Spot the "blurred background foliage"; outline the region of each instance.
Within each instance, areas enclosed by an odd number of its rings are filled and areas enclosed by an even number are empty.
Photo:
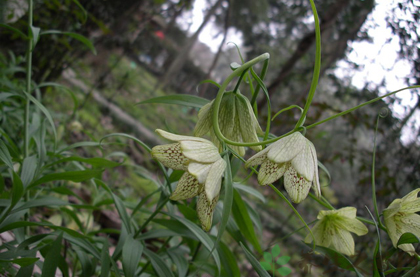
[[[37,87],[36,94],[51,112],[58,134],[58,149],[82,141],[97,141],[108,133],[124,132],[135,136],[152,146],[160,142],[153,132],[154,128],[163,128],[177,133],[191,135],[196,119],[197,109],[163,104],[133,105],[138,102],[154,97],[177,93],[198,95],[210,99],[214,98],[218,88],[210,84],[197,85],[202,81],[210,78],[220,83],[230,72],[229,63],[241,61],[233,44],[226,45],[228,31],[234,31],[241,35],[241,51],[246,61],[265,52],[271,53],[270,67],[265,81],[275,112],[294,103],[303,106],[312,75],[315,46],[314,26],[308,1],[251,0],[206,0],[203,21],[197,30],[192,32],[185,28],[191,21],[192,9],[198,0],[112,1],[84,0],[35,0],[34,5],[34,26],[47,30],[51,29],[82,34],[93,41],[97,54],[93,54],[88,47],[70,36],[56,35],[42,36],[33,54],[33,84],[56,82],[70,87],[71,93],[57,87]],[[307,131],[307,137],[315,144],[319,159],[331,173],[331,181],[322,173],[323,194],[337,207],[356,206],[361,216],[369,217],[364,205],[371,209],[371,171],[374,131],[377,115],[387,107],[388,116],[380,120],[375,174],[379,209],[384,209],[393,200],[420,186],[420,142],[419,117],[420,99],[418,90],[402,93],[418,102],[410,107],[404,106],[404,116],[396,116],[391,107],[402,102],[399,94]],[[362,90],[352,86],[351,81],[337,77],[334,72],[338,61],[347,59],[352,42],[371,40],[364,24],[375,7],[374,0],[315,1],[320,16],[322,36],[322,63],[320,83],[306,122],[310,124],[378,96],[386,83],[368,84]],[[291,236],[284,244],[278,240],[301,226],[283,202],[251,178],[248,182],[268,199],[266,204],[248,196],[247,203],[261,219],[262,244],[268,248],[279,241],[283,252],[292,257],[290,263],[296,276],[303,276],[311,265],[314,276],[328,271],[328,276],[344,276],[342,271],[328,263],[303,255],[308,252],[298,236]],[[103,149],[86,147],[77,149],[79,155],[85,157],[108,156],[118,162],[125,160],[125,165],[104,172],[103,178],[127,205],[132,205],[155,189],[157,167],[148,154],[134,143],[121,139]],[[90,185],[67,183],[73,195],[67,195],[68,201],[78,203],[102,203],[106,209],[97,208],[92,217],[81,206],[78,215],[63,207],[60,213],[38,208],[32,219],[55,220],[66,226],[84,225],[91,231],[121,227],[121,219],[104,197]],[[411,68],[411,75],[406,78],[406,85],[418,85],[420,80],[419,3],[414,0],[399,0],[386,20],[394,35],[400,39],[399,59],[407,61]],[[8,28],[0,28],[0,86],[3,91],[24,89],[24,62],[26,42]],[[0,103],[2,111],[1,126],[3,135],[8,134],[7,140],[17,142],[21,140],[22,117],[18,102]],[[27,2],[18,0],[0,1],[0,21],[24,32],[27,28]],[[299,116],[292,111],[288,111],[274,119],[271,132],[278,136],[292,129]],[[224,37],[215,53],[197,39],[209,23]],[[320,208],[314,201],[308,200],[296,207],[309,223]],[[374,248],[374,242],[367,236],[355,240],[362,268],[365,250]],[[265,100],[262,96],[258,101],[261,125],[265,125]],[[35,116],[31,125],[48,125],[39,117]],[[410,140],[401,140],[403,132],[410,132]],[[46,144],[52,144],[51,132],[47,132]],[[250,265],[243,261],[240,265],[244,273]],[[236,181],[246,177],[246,172],[240,172]],[[152,199],[147,206],[151,209],[158,199]],[[250,95],[245,85],[241,93]],[[403,264],[412,262],[407,255]]]

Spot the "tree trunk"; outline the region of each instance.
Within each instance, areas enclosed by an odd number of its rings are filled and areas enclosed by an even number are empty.
[[[294,53],[285,64],[278,75],[271,83],[267,88],[270,97],[274,92],[280,85],[289,75],[292,71],[294,66],[308,51],[315,42],[315,30],[302,38],[297,47]],[[337,1],[324,15],[320,20],[321,22],[320,26],[321,32],[324,31],[333,25],[341,11],[343,11],[349,4],[351,0],[344,0],[342,1]],[[266,103],[266,99],[264,98],[258,102],[258,110],[262,109]]]
[[[222,41],[219,46],[218,50],[208,71],[206,75],[206,80],[210,78],[213,71],[220,57],[222,50],[227,38],[228,29],[229,29],[230,22],[229,17],[230,19],[230,5],[229,5],[226,12],[224,28]],[[208,87],[209,83],[204,83],[199,95],[202,96],[204,95]]]
[[[178,71],[181,70],[188,58],[188,55],[201,32],[207,24],[212,16],[216,11],[218,7],[222,2],[224,0],[218,0],[211,8],[207,13],[202,23],[196,32],[188,39],[186,43],[183,47],[179,52],[177,56],[168,69],[162,78],[159,87],[162,88],[166,87],[175,76]]]

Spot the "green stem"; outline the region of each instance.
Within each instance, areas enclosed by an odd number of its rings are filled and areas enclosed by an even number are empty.
[[[313,249],[315,249],[316,244],[314,235],[313,234],[311,230],[299,213],[285,196],[272,184],[268,185],[275,191],[277,195],[281,197],[289,206],[298,217],[308,230],[312,238],[313,242]]]
[[[373,99],[359,105],[352,108],[329,117],[325,119],[310,125],[305,128],[309,129],[329,121],[342,116],[351,112],[358,109],[370,104],[387,97],[395,94],[401,91],[409,89],[413,89],[420,88],[420,85],[414,85],[416,86],[411,86],[400,89],[384,95]]]
[[[161,203],[149,217],[142,225],[137,231],[133,237],[134,239],[138,237],[151,220],[155,217],[166,204],[169,200],[169,197],[162,202]]]
[[[251,106],[253,107],[255,115],[257,115],[258,110],[257,109],[256,99],[258,95],[259,91],[261,87],[258,83],[254,93],[252,95]],[[264,80],[265,77],[267,72],[269,63],[269,59],[268,59],[264,61],[263,67],[261,73],[261,80]]]
[[[306,115],[309,109],[315,93],[319,78],[320,74],[321,62],[321,36],[319,20],[317,12],[316,7],[313,0],[310,0],[311,7],[313,12],[315,24],[316,47],[314,71],[310,89],[304,108],[304,110],[301,115],[294,129],[296,129],[303,125],[306,117]]]
[[[32,31],[31,28],[33,24],[33,0],[28,0],[28,39],[26,63],[26,92],[31,95],[31,86],[32,60],[32,56],[33,40],[31,35]],[[27,97],[26,100],[24,114],[24,156],[25,158],[29,156],[29,121],[30,101]]]

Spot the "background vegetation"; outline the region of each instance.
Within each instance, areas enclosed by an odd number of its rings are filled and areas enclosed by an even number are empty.
[[[255,250],[251,239],[237,230],[241,220],[250,219],[263,251],[279,244],[282,254],[292,257],[288,263],[293,276],[324,276],[351,276],[355,273],[344,272],[336,261],[314,253],[300,240],[307,235],[305,230],[289,235],[302,226],[288,206],[264,187],[259,187],[254,176],[242,184],[248,174],[238,165],[234,184],[240,195],[247,214],[233,215],[218,251],[209,256],[215,233],[208,235],[188,222],[197,222],[193,201],[181,205],[167,200],[165,181],[174,185],[180,176],[178,172],[167,171],[169,181],[163,178],[159,167],[144,147],[127,135],[133,136],[151,147],[162,142],[152,131],[157,128],[191,136],[197,117],[198,108],[160,104],[133,105],[149,98],[180,93],[196,95],[212,100],[218,89],[210,84],[198,84],[208,78],[221,82],[231,71],[229,64],[241,61],[234,46],[226,46],[228,30],[238,31],[244,40],[241,49],[246,61],[267,51],[272,56],[266,82],[274,112],[295,103],[303,106],[312,75],[315,46],[314,26],[309,1],[289,1],[267,0],[258,1],[220,0],[208,1],[203,23],[195,33],[186,32],[179,24],[187,20],[195,0],[163,1],[34,0],[32,19],[29,15],[27,1],[0,1],[0,138],[0,238],[0,272],[5,275],[18,276],[40,275],[53,276],[57,269],[65,276],[136,276],[142,274],[164,276],[193,274],[216,275],[218,258],[222,264],[222,276],[257,276],[239,243]],[[369,218],[365,205],[372,210],[371,191],[373,137],[377,115],[384,107],[389,109],[388,116],[381,120],[378,131],[375,174],[379,209],[383,210],[393,199],[402,197],[420,185],[420,132],[418,128],[420,101],[418,91],[412,90],[401,93],[418,101],[413,107],[405,107],[404,117],[396,116],[391,108],[402,101],[399,94],[312,129],[306,135],[316,146],[318,156],[332,176],[321,175],[323,194],[335,207],[356,206],[359,214]],[[368,30],[363,25],[375,7],[374,0],[315,1],[321,21],[323,59],[320,83],[307,119],[311,123],[376,97],[386,88],[386,82],[357,89],[350,82],[335,75],[336,64],[351,52],[351,42],[369,40]],[[399,56],[412,66],[411,75],[406,78],[406,86],[420,84],[419,11],[417,0],[401,0],[387,19],[394,35],[400,38]],[[351,259],[360,271],[369,276],[375,242],[368,237],[356,237],[357,255]],[[197,37],[210,22],[224,37],[217,52],[213,54]],[[272,121],[271,133],[279,136],[292,129],[298,116],[289,110]],[[314,220],[321,207],[314,201],[309,200],[295,207],[309,223]],[[397,254],[391,262],[398,268],[414,266],[417,262],[406,254]],[[27,81],[28,40],[33,44],[30,90]],[[265,122],[265,97],[260,97],[258,103],[261,125]],[[215,214],[215,223],[221,219],[222,208],[219,204]],[[401,141],[403,132],[411,132],[410,140]],[[160,205],[165,205],[162,213],[153,214]],[[242,86],[241,93],[250,96],[247,87]],[[383,248],[391,251],[392,245],[385,241]],[[103,137],[114,133],[128,134],[121,136]],[[263,255],[256,250],[255,254],[260,260]]]

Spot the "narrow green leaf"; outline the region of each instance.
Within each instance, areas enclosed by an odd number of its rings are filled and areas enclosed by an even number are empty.
[[[241,276],[240,271],[238,265],[237,257],[234,255],[226,244],[222,242],[219,242],[218,247],[219,252],[221,259],[222,264],[227,276],[232,277],[239,277]]]
[[[108,240],[109,239],[105,238],[103,240],[101,258],[101,272],[100,277],[108,277],[110,272],[110,260],[109,251]]]
[[[221,240],[222,236],[224,233],[232,210],[233,200],[233,184],[231,166],[229,158],[229,155],[225,155],[224,160],[225,158],[226,165],[224,177],[224,189],[223,208],[221,222],[219,228],[217,237],[215,245],[217,246],[217,245]]]
[[[83,170],[81,171],[70,171],[59,173],[55,173],[47,174],[31,184],[30,184],[28,188],[31,188],[41,184],[53,181],[62,180],[64,180],[76,182],[80,182],[88,180],[93,178],[97,178],[101,176],[102,172],[102,170]]]
[[[136,240],[130,235],[128,235],[125,240],[124,245],[122,251],[122,263],[125,276],[135,276],[135,274],[139,264],[143,250],[143,246],[141,242],[137,240]]]
[[[113,193],[112,192],[110,188],[105,183],[98,179],[95,179],[95,182],[99,184],[110,194],[114,201],[115,206],[120,217],[123,223],[127,230],[128,234],[131,234],[132,232],[130,217],[128,215],[125,207],[121,199]]]
[[[7,147],[3,141],[3,140],[0,139],[0,158],[13,172],[13,164],[11,156]]]
[[[82,268],[82,274],[79,276],[83,277],[87,277],[94,276],[95,271],[95,267],[94,263],[89,255],[83,251],[79,250],[75,250],[75,254],[76,253]]]
[[[12,197],[11,204],[10,208],[13,208],[22,197],[24,193],[24,189],[23,184],[19,176],[13,171],[12,173],[13,175],[13,180]]]
[[[196,92],[199,93],[199,87],[201,84],[208,83],[212,84],[218,88],[220,88],[220,84],[219,84],[216,82],[210,79],[206,79],[208,80],[204,80],[200,82],[199,83],[196,87]]]
[[[65,86],[54,82],[45,82],[38,85],[38,88],[47,87],[55,87],[60,88],[66,92],[69,93],[73,101],[74,106],[73,109],[73,115],[76,111],[78,106],[78,101],[76,96],[72,90]],[[76,1],[78,0],[74,0],[72,1]]]
[[[244,252],[247,259],[251,264],[254,269],[260,277],[271,277],[267,271],[261,266],[260,262],[256,259],[252,253],[248,251],[241,241],[240,244]],[[271,266],[270,264],[270,268],[271,270]]]
[[[3,27],[8,29],[12,31],[21,37],[21,38],[25,39],[29,38],[24,33],[17,29],[11,26],[6,24],[0,23],[0,27]]]
[[[197,239],[203,243],[203,244],[212,254],[216,264],[219,271],[220,272],[221,267],[219,255],[217,251],[212,251],[214,246],[213,240],[210,237],[207,233],[206,233],[199,227],[197,225],[186,219],[175,215],[169,215],[174,218],[183,224],[195,235]]]
[[[167,265],[162,259],[160,256],[155,253],[151,251],[146,248],[144,251],[145,254],[149,259],[158,277],[174,277],[173,273],[172,272]]]
[[[147,100],[136,103],[136,105],[145,104],[159,103],[162,104],[174,104],[186,106],[191,107],[200,108],[210,102],[209,100],[197,96],[184,94],[178,94],[176,95],[169,95],[152,98]]]
[[[176,265],[178,273],[177,277],[185,277],[188,271],[188,262],[181,251],[178,251],[178,248],[169,248],[168,250],[167,248],[167,253],[174,263]]]
[[[314,250],[322,253],[326,255],[334,264],[343,269],[355,272],[358,277],[363,277],[363,275],[362,275],[348,258],[342,254],[332,249],[320,246],[317,245]],[[312,244],[306,244],[307,246],[312,248]]]
[[[24,92],[24,93],[28,99],[34,103],[44,114],[49,122],[52,128],[54,135],[54,143],[56,143],[57,139],[57,134],[54,122],[50,113],[45,107],[42,103],[41,103],[35,98],[33,96],[26,92]]]
[[[78,0],[72,0],[81,10],[83,13],[83,19],[82,24],[86,23],[87,19],[87,12],[83,6],[82,6]]]
[[[51,196],[42,196],[38,198],[30,200],[31,201],[26,202],[22,205],[18,206],[13,209],[11,213],[19,212],[20,211],[31,208],[37,207],[41,207],[41,206],[45,207],[60,206],[65,206],[70,204],[68,202],[58,198]]]
[[[416,243],[420,243],[420,238],[411,233],[407,233],[409,232],[405,233],[398,239],[397,246],[403,244]]]
[[[60,234],[57,238],[52,244],[46,256],[45,255],[45,260],[43,264],[42,273],[41,277],[55,277],[56,275],[56,270],[58,266],[59,261],[59,257],[61,257],[61,249],[62,243],[63,233],[60,233]]]
[[[70,157],[64,158],[47,165],[47,167],[50,167],[57,164],[62,163],[73,161],[76,161],[86,163],[98,168],[111,168],[122,165],[120,163],[97,157],[95,158],[85,158],[74,156]]]
[[[69,36],[77,40],[82,43],[90,49],[95,56],[96,54],[96,50],[91,40],[90,40],[84,36],[76,33],[70,32],[64,32],[56,30],[47,30],[49,31],[45,31],[41,32],[41,35],[54,34],[60,34]]]
[[[39,258],[17,258],[19,259],[7,260],[0,259],[0,263],[1,262],[9,263],[10,262],[18,265],[22,267],[28,266],[34,264],[37,260],[38,262]]]
[[[243,185],[235,182],[234,184],[233,182],[233,187],[238,190],[248,193],[262,201],[264,203],[266,203],[266,198],[257,190],[247,185]]]
[[[34,177],[37,166],[37,160],[36,156],[28,156],[30,157],[26,157],[23,162],[21,175],[21,179],[24,187],[27,187],[32,181]]]
[[[107,135],[102,138],[101,137],[100,143],[105,139],[111,137],[125,137],[133,140],[138,143],[145,149],[150,153],[151,152],[151,148],[146,144],[140,140],[133,136],[123,133],[114,133]]]
[[[183,224],[181,222],[173,220],[163,219],[153,219],[153,222],[157,223],[167,228],[168,228],[168,230],[164,229],[154,230],[152,230],[140,236],[143,240],[150,238],[156,238],[157,233],[158,234],[162,236],[167,236],[164,234],[168,234],[170,233],[166,231],[170,231],[175,233],[175,234],[180,236],[197,240],[197,238],[193,232]]]
[[[261,253],[262,251],[261,247],[255,232],[253,224],[245,204],[237,190],[234,190],[234,200],[232,208],[232,212],[234,219],[245,238],[254,246],[257,251]]]
[[[84,142],[78,142],[64,148],[57,151],[57,154],[59,154],[63,152],[67,151],[80,147],[95,147],[100,146],[105,144],[106,143],[94,142],[90,141],[86,141]]]

